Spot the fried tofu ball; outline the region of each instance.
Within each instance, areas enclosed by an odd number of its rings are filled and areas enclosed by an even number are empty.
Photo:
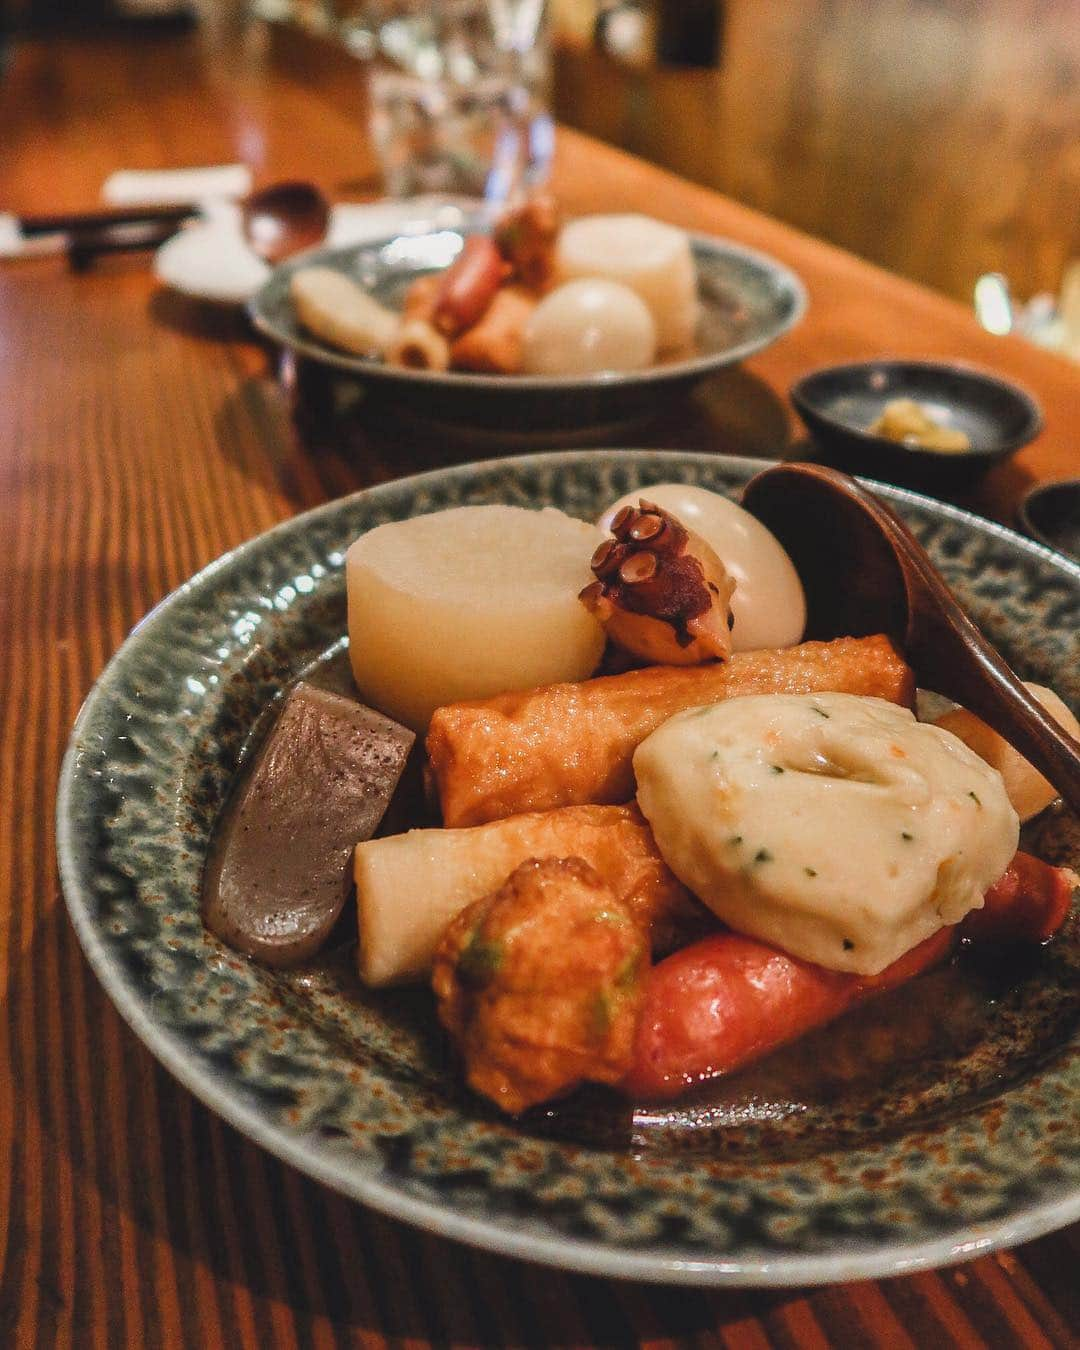
[[[469,1085],[511,1115],[566,1092],[585,1081],[618,1083],[629,1067],[648,954],[648,938],[627,908],[582,858],[529,859],[516,868],[500,888],[469,906],[448,926],[434,959],[433,987],[439,1002],[439,1017],[463,1054]]]

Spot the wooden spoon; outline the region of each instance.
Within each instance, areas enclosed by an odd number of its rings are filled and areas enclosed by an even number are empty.
[[[964,613],[919,543],[893,511],[851,476],[816,464],[787,463],[763,471],[748,483],[742,500],[746,508],[776,534],[791,556],[807,590],[807,637],[825,639],[843,635],[888,634],[904,653],[921,686],[951,698],[983,719],[1049,780],[1074,811],[1080,812],[1080,743],[1058,726]]]
[[[330,206],[322,192],[312,184],[304,181],[290,181],[269,186],[250,195],[242,205],[242,229],[246,242],[253,252],[274,267],[296,253],[319,244],[325,239],[329,224]]]

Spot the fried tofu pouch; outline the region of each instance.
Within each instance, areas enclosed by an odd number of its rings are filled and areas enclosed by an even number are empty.
[[[500,886],[516,867],[532,857],[579,857],[589,864],[660,948],[668,946],[671,931],[697,916],[701,908],[672,874],[657,851],[652,834],[636,806],[576,806],[550,812],[523,814],[469,829],[419,829],[358,844],[354,856],[359,928],[359,973],[367,985],[378,986],[425,978],[444,929],[463,909]]]
[[[584,860],[573,858],[530,859],[518,866],[498,889],[467,907],[449,926],[436,951],[432,981],[441,1020],[461,1051],[469,1085],[511,1114],[560,1095],[587,1081],[617,1084],[630,1068],[649,952],[648,939],[631,910]]]
[[[839,692],[875,696],[910,708],[914,701],[913,674],[886,637],[878,636],[805,643],[786,649],[736,653],[725,663],[688,667],[651,667],[622,674],[449,705],[435,711],[426,742],[430,770],[446,827],[473,826],[512,815],[587,803],[608,804],[626,802],[635,794],[632,757],[637,746],[669,717],[688,708],[753,694]]]

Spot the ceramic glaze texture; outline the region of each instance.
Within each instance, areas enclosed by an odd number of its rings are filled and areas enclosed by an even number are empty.
[[[878,360],[823,368],[800,379],[790,390],[791,399],[826,460],[857,474],[916,487],[961,485],[975,480],[995,464],[1019,450],[1037,435],[1042,423],[1042,413],[1031,394],[997,375],[961,363]],[[939,451],[877,435],[869,429],[896,399],[911,399],[943,426],[962,432],[969,439],[967,450]]]
[[[198,890],[211,828],[261,716],[298,674],[340,652],[345,628],[344,550],[358,534],[386,521],[459,504],[554,505],[587,519],[627,491],[675,478],[735,495],[759,464],[708,456],[612,451],[535,456],[443,471],[371,490],[293,519],[220,560],[179,590],[140,625],[102,676],[77,724],[60,787],[59,832],[63,881],[73,921],[94,968],[124,1015],[163,1063],[210,1106],[278,1155],[349,1195],[431,1229],[512,1254],[597,1272],[705,1283],[797,1283],[852,1278],[952,1260],[1048,1230],[1080,1216],[1079,926],[1075,913],[1062,937],[1001,979],[966,1032],[943,1049],[912,1044],[909,1063],[882,1066],[883,1080],[858,1071],[810,1109],[772,1065],[729,1096],[635,1111],[598,1092],[516,1123],[499,1118],[461,1086],[425,990],[367,993],[353,975],[347,946],[290,975],[260,970],[203,932]],[[886,490],[971,614],[1025,677],[1054,685],[1072,708],[1080,707],[1080,569],[998,527],[903,492]],[[1051,812],[1036,823],[1026,844],[1048,859],[1080,865],[1080,832],[1072,816]],[[840,1053],[841,1042],[824,1040],[813,1054]]]

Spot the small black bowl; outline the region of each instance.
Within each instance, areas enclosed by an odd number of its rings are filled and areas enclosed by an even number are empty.
[[[842,469],[895,483],[960,488],[1028,443],[1038,433],[1043,419],[1037,402],[1022,389],[991,374],[964,365],[922,361],[879,360],[823,368],[804,377],[790,389],[791,400],[818,445],[821,459]],[[922,405],[933,419],[967,434],[971,448],[954,452],[937,451],[871,434],[867,429],[882,413],[887,403],[898,398],[910,398]]]
[[[1080,561],[1080,477],[1043,483],[1029,490],[1020,503],[1017,513],[1018,524],[1025,534]]]

